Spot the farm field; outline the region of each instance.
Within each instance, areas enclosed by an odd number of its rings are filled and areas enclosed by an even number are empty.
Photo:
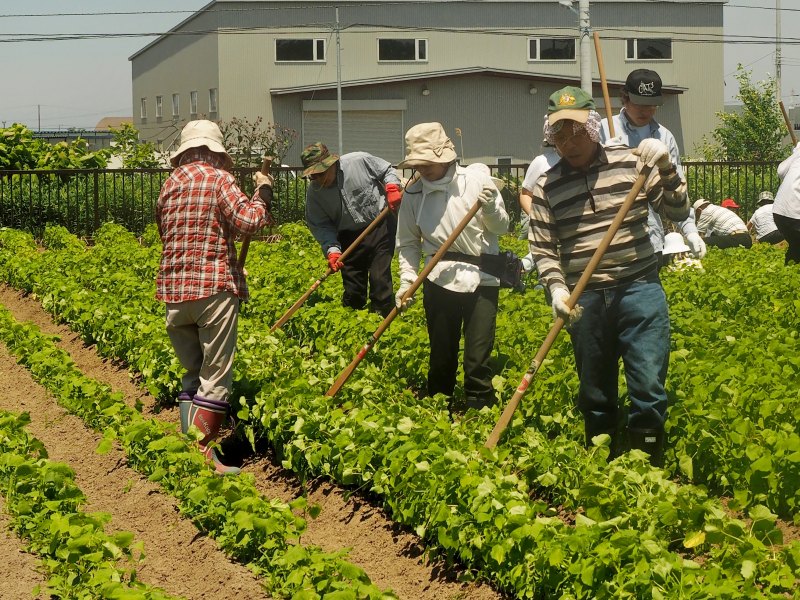
[[[428,354],[420,305],[395,321],[335,399],[322,395],[381,321],[376,315],[346,311],[339,306],[340,283],[332,277],[280,332],[269,336],[268,328],[323,270],[321,257],[304,228],[287,225],[278,244],[252,244],[248,264],[253,300],[243,309],[234,386],[242,432],[259,450],[252,456],[243,443],[222,448],[244,461],[258,495],[287,504],[308,493],[294,511],[307,517],[298,538],[303,547],[333,552],[352,546],[345,560],[367,574],[336,566],[353,598],[379,597],[390,588],[399,598],[797,598],[800,578],[800,404],[796,398],[800,380],[798,270],[783,269],[781,252],[772,248],[710,252],[704,275],[690,272],[664,274],[673,321],[668,455],[665,471],[653,470],[637,452],[607,465],[604,447],[583,450],[581,419],[571,407],[577,385],[567,338],[558,341],[495,452],[481,447],[500,412],[469,413],[454,423],[447,418],[443,399],[420,399]],[[32,365],[45,351],[25,349],[18,323],[30,319],[43,334],[57,334],[80,372],[121,392],[124,402],[169,428],[177,419],[176,409],[163,405],[175,395],[180,372],[163,330],[162,308],[153,298],[158,245],[141,245],[128,233],[108,225],[91,249],[59,228],[47,231],[42,252],[28,236],[11,230],[0,232],[0,300],[5,308],[0,363],[11,390],[0,409],[31,412],[30,433],[43,442],[52,458],[71,465],[92,509],[111,513],[110,530],[129,530],[146,546],[140,581],[178,597],[251,596],[245,587],[270,578],[274,597],[289,597],[298,591],[241,551],[233,563],[222,554],[240,539],[210,525],[208,505],[192,517],[178,518],[186,503],[154,489],[178,467],[164,462],[143,477],[127,468],[136,461],[117,447],[128,443],[124,427],[113,420],[115,435],[94,433],[57,406],[54,391]],[[500,397],[507,401],[551,323],[539,291],[502,295],[495,366]],[[22,568],[26,577],[13,577],[11,583],[34,589],[37,572]],[[187,550],[208,560],[208,569],[185,559]],[[105,403],[87,421],[99,422],[111,412]],[[94,450],[105,438],[113,449],[102,455]],[[18,538],[0,538],[12,555]],[[458,577],[490,582],[491,586],[456,582]],[[213,535],[197,535],[192,520]],[[120,364],[138,374],[132,382]],[[203,484],[225,496],[220,484]]]

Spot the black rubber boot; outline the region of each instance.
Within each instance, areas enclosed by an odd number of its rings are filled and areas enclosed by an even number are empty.
[[[497,403],[496,397],[492,396],[485,397],[467,396],[464,400],[464,404],[465,410],[471,409],[480,410],[485,407],[492,407]]]
[[[650,464],[657,467],[662,467],[664,459],[664,447],[665,435],[663,429],[646,429],[628,428],[628,438],[631,449],[639,449],[650,455]]]

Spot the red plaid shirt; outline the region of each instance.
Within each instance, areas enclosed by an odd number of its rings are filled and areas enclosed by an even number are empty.
[[[222,164],[210,153],[187,150],[181,157],[181,163],[164,183],[156,206],[156,219],[163,245],[157,282],[156,298],[169,304],[205,298],[223,291],[230,291],[243,301],[248,299],[249,295],[244,274],[238,263],[234,242],[236,234],[252,235],[271,222],[271,217],[264,202],[255,194],[253,199],[248,199],[238,187],[233,176],[220,168]]]

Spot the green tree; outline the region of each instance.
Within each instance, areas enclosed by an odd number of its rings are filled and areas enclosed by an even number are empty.
[[[298,135],[295,130],[270,123],[264,123],[262,118],[258,117],[255,121],[251,122],[243,118],[233,118],[228,121],[219,121],[218,124],[223,135],[224,145],[234,160],[234,166],[241,167],[259,167],[264,156],[272,156],[275,164],[280,164],[283,158],[294,143]]]
[[[699,150],[707,161],[772,161],[781,160],[787,156],[790,148],[784,142],[787,131],[776,97],[776,80],[770,76],[766,80],[754,83],[750,79],[752,73],[739,64],[735,77],[739,84],[739,90],[737,97],[742,103],[742,110],[734,112],[717,112],[720,124],[712,133],[712,140],[704,138]]]
[[[131,123],[123,123],[119,128],[111,128],[114,138],[111,154],[120,157],[123,168],[157,168],[162,166],[157,154],[155,146],[149,142],[140,141],[138,131]]]
[[[70,143],[64,141],[52,144],[35,137],[32,131],[23,125],[15,123],[8,128],[0,129],[0,169],[21,170],[83,169],[102,168],[106,165],[109,154],[108,150],[90,151],[86,140],[79,138]]]

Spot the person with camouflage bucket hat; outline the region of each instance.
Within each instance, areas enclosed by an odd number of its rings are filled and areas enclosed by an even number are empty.
[[[323,142],[315,142],[305,147],[301,154],[303,176],[310,179],[306,190],[306,222],[312,234],[319,243],[331,269],[335,271],[341,270],[344,289],[342,305],[359,310],[366,306],[368,295],[372,310],[386,317],[395,305],[391,271],[396,225],[394,214],[399,207],[402,195],[399,177],[389,162],[364,152],[347,153],[340,156],[330,152]],[[349,256],[345,264],[340,261],[341,255],[377,217],[387,204],[393,211],[378,224]]]

